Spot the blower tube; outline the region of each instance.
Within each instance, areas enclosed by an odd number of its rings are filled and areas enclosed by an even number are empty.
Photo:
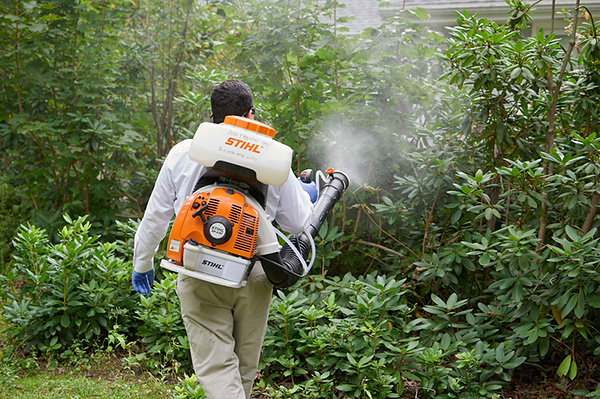
[[[310,242],[318,233],[320,228],[334,206],[341,197],[349,185],[349,180],[346,174],[340,171],[328,171],[329,179],[320,191],[318,199],[313,206],[314,210],[313,218],[306,230],[302,233],[289,239],[294,246],[305,259],[309,253],[311,246]],[[259,256],[264,270],[270,282],[277,288],[286,288],[294,284],[307,273],[304,269],[301,261],[294,252],[289,243],[286,242],[279,253],[275,253],[262,256]]]

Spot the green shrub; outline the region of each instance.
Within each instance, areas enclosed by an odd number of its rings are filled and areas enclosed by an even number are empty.
[[[14,238],[14,268],[0,278],[0,287],[5,296],[4,314],[9,324],[7,335],[21,344],[26,350],[37,349],[52,355],[59,353],[62,359],[75,342],[81,348],[99,347],[105,345],[119,347],[129,353],[126,363],[147,368],[156,373],[181,370],[188,371],[192,369],[187,338],[180,314],[179,300],[174,290],[176,274],[157,272],[157,280],[150,295],[144,296],[134,292],[131,287],[131,262],[132,246],[136,223],[117,223],[122,235],[117,242],[101,243],[100,237],[90,235],[90,226],[85,217],[74,220],[65,215],[66,226],[59,232],[60,241],[53,245],[45,230],[29,225],[22,226]],[[137,340],[143,345],[134,345]]]
[[[442,80],[454,85],[453,90],[440,94],[442,118],[426,122],[427,145],[407,155],[415,164],[414,170],[397,176],[393,189],[398,193],[376,205],[377,213],[395,230],[405,246],[415,249],[409,256],[416,269],[415,291],[423,306],[422,318],[412,326],[421,330],[422,343],[433,351],[428,356],[430,375],[439,367],[455,364],[456,352],[476,356],[470,363],[484,362],[486,371],[470,373],[481,384],[507,383],[522,362],[539,365],[543,358],[563,360],[553,366],[559,377],[575,378],[585,356],[598,355],[600,299],[598,212],[598,177],[600,173],[600,145],[597,106],[600,99],[598,64],[599,25],[592,19],[574,18],[569,28],[573,40],[566,49],[554,33],[541,31],[528,38],[522,33],[531,17],[524,1],[510,1],[511,16],[504,25],[479,15],[458,14],[441,57],[445,72]],[[445,392],[453,383],[448,378],[459,366],[439,370],[438,385],[427,388]]]
[[[166,273],[163,278],[159,278],[155,281],[151,294],[140,297],[140,303],[136,312],[136,317],[141,323],[137,332],[137,336],[141,337],[141,341],[145,343],[147,354],[152,361],[147,363],[153,371],[162,373],[166,371],[174,371],[193,372],[193,368],[190,355],[190,348],[184,324],[181,317],[179,299],[175,291],[175,285],[178,274],[172,273]],[[158,367],[150,366],[157,361]]]
[[[431,305],[419,306],[407,280],[373,273],[363,277],[324,278],[317,276],[301,281],[296,290],[279,294],[273,301],[263,352],[261,367],[263,378],[256,386],[268,397],[295,398],[332,398],[341,396],[352,398],[395,398],[407,394],[405,385],[408,380],[420,398],[493,398],[512,379],[512,374],[526,359],[513,340],[506,338],[510,333],[501,331],[488,308],[483,307],[480,311],[473,307],[475,303],[452,294],[446,300],[432,294]]]
[[[7,273],[2,283],[8,299],[4,309],[7,320],[13,325],[8,334],[24,344],[26,349],[35,348],[52,351],[59,351],[76,339],[89,342],[105,337],[115,324],[123,326],[134,326],[133,311],[135,306],[130,287],[130,263],[113,256],[116,244],[99,242],[99,237],[88,235],[90,226],[85,217],[73,220],[66,216],[67,225],[59,232],[60,242],[51,244],[45,231],[30,225],[21,227],[14,240],[14,268]]]
[[[347,397],[363,397],[384,398],[398,397],[403,391],[403,372],[411,368],[409,360],[416,354],[418,338],[407,334],[406,325],[412,311],[404,298],[406,290],[401,287],[405,281],[371,274],[364,278],[357,279],[348,274],[342,278],[324,279],[320,277],[302,281],[300,288],[287,294],[280,293],[273,301],[270,319],[264,346],[261,366],[271,394],[292,398],[332,397],[341,393]],[[285,380],[297,385],[289,389],[280,384]]]

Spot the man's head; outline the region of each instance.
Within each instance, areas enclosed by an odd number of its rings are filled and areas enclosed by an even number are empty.
[[[238,80],[228,80],[216,86],[213,90],[211,97],[211,105],[214,123],[222,123],[227,115],[250,116],[253,105],[253,98],[251,89],[247,84]]]

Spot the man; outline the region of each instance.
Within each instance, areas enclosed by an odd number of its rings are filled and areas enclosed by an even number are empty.
[[[181,304],[181,312],[189,339],[194,369],[208,399],[246,399],[250,398],[268,318],[272,287],[258,261],[251,272],[246,285],[241,288],[232,288],[210,283],[179,274],[176,288]],[[205,167],[190,160],[188,154],[192,140],[185,140],[173,147],[168,155],[160,172],[135,238],[132,283],[135,290],[144,294],[149,293],[154,279],[153,259],[159,244],[166,234],[171,217],[178,212],[200,177],[207,171]],[[309,222],[312,210],[310,198],[290,170],[289,177],[283,186],[269,186],[265,205],[267,214],[283,229],[290,233],[297,234],[303,231]],[[226,115],[237,115],[254,119],[253,95],[247,84],[237,80],[230,80],[216,86],[211,96],[212,119],[214,123],[222,123]]]

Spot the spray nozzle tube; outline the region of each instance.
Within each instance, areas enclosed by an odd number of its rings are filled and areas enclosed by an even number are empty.
[[[315,258],[314,240],[324,221],[349,185],[348,176],[343,172],[329,169],[327,180],[322,173],[318,172],[317,176],[326,181],[323,189],[319,191],[318,199],[313,206],[314,214],[306,230],[286,242],[279,253],[269,255],[260,259],[266,275],[274,286],[281,288],[289,287],[307,274]],[[313,256],[309,267],[304,260],[308,254],[311,249]]]

